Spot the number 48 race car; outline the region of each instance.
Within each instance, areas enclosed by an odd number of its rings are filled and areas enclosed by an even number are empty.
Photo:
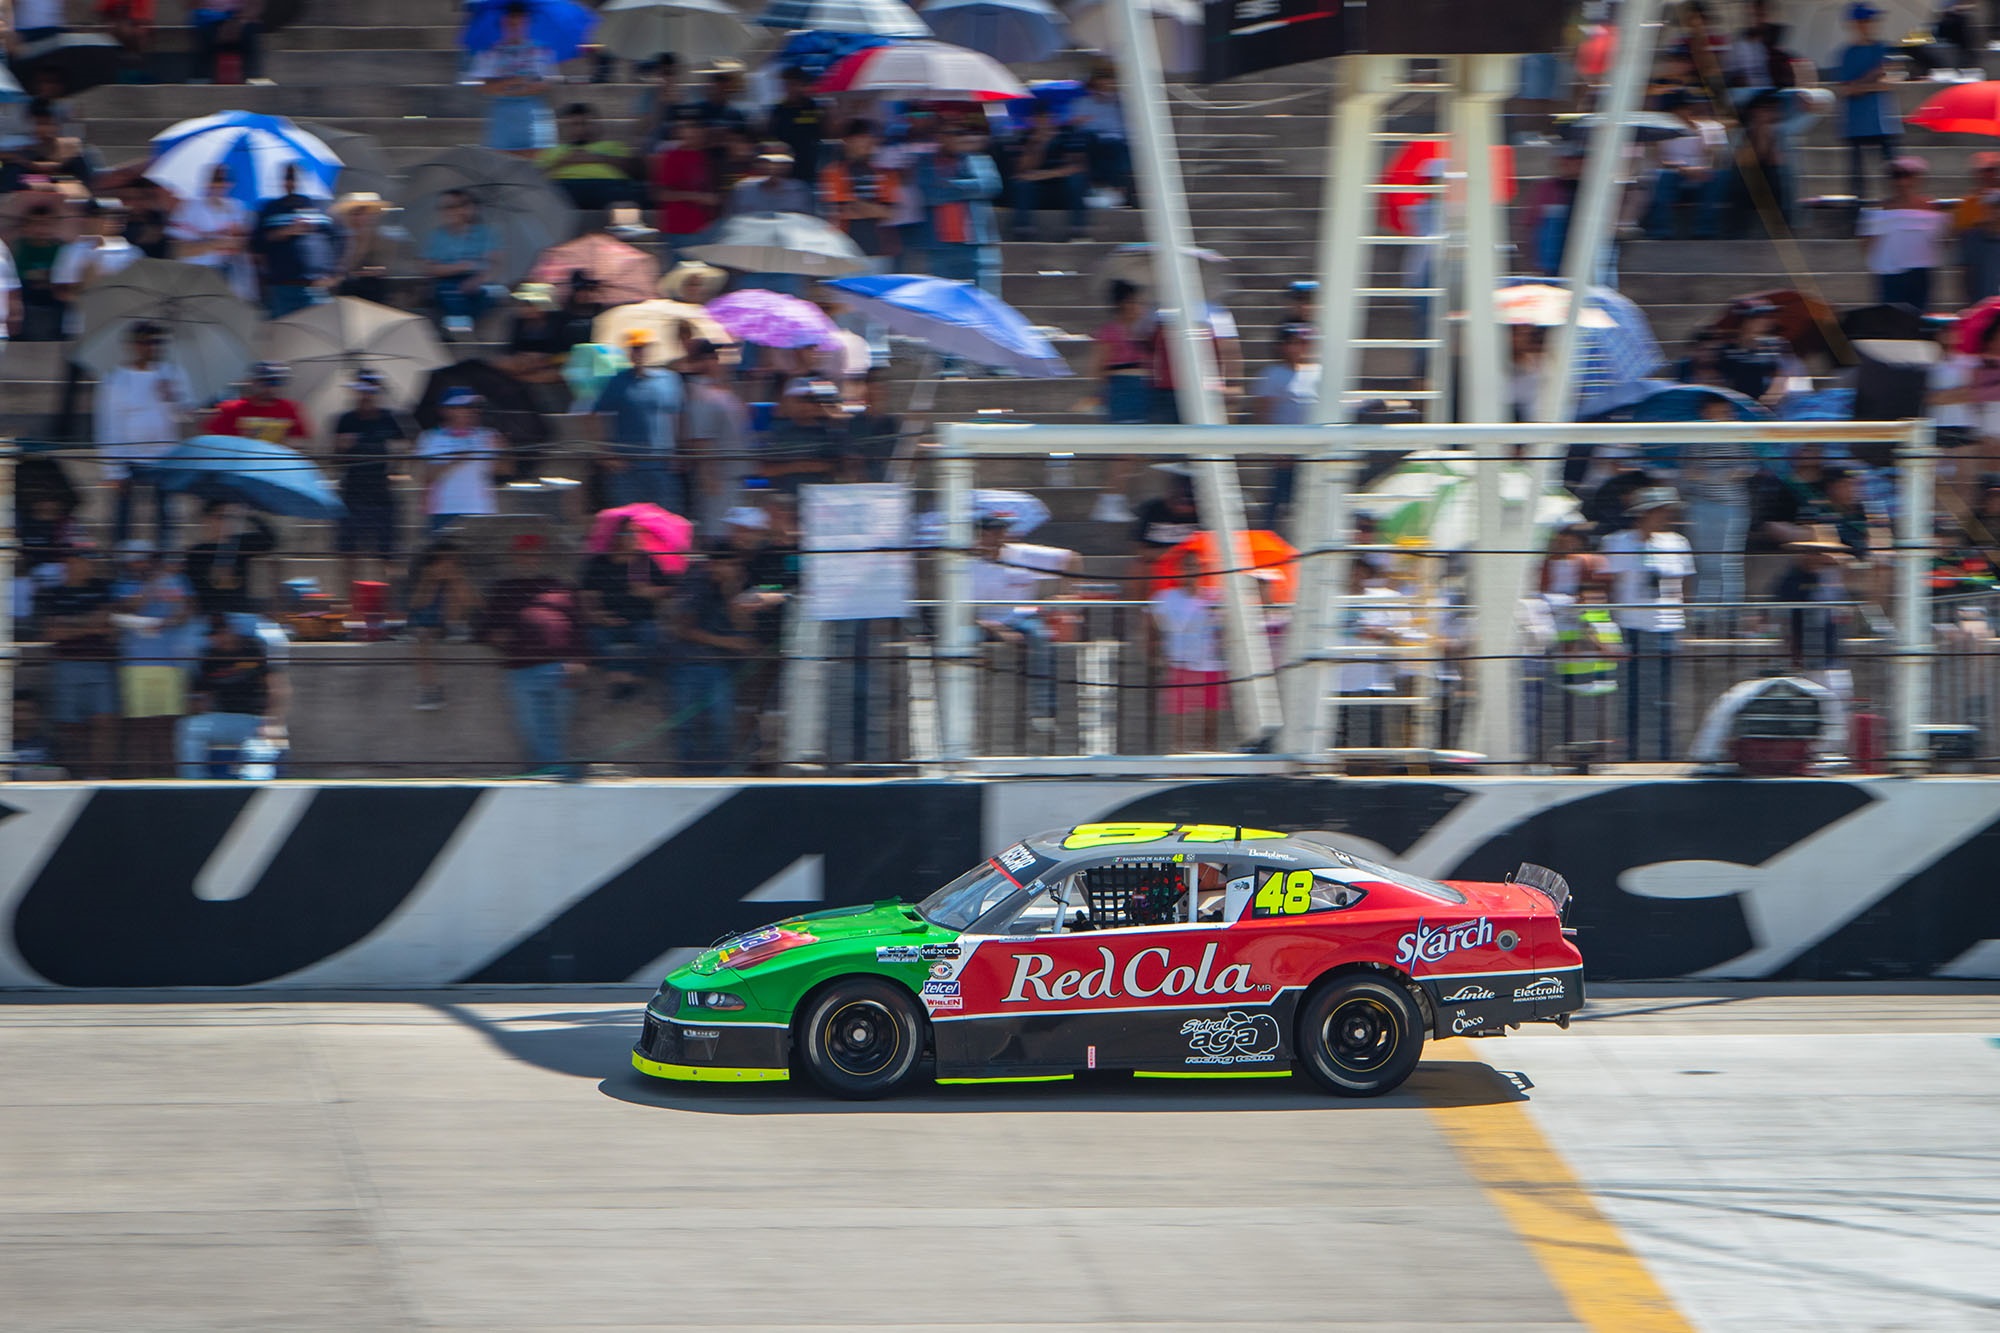
[[[785,1080],[796,1069],[831,1094],[852,1099],[885,1096],[913,1080],[928,1053],[940,1083],[1051,1081],[1098,1069],[1161,1077],[1283,1076],[1300,1069],[1333,1094],[1370,1097],[1393,1090],[1416,1068],[1426,1037],[1496,1036],[1525,1021],[1566,1023],[1584,1001],[1581,957],[1563,924],[1570,888],[1557,873],[1525,864],[1504,883],[1434,882],[1345,852],[1316,836],[1218,825],[1090,824],[1027,838],[913,905],[896,901],[798,916],[720,943],[668,977],[647,1007],[633,1065],[648,1076],[699,1081]]]

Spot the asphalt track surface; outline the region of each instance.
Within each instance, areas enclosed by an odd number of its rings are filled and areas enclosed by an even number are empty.
[[[639,997],[617,993],[227,999],[0,996],[0,1324],[7,1330],[730,1330],[1369,1328],[1373,1330],[1996,1329],[2000,1309],[2000,996],[1942,988],[1917,993],[1628,991],[1593,1003],[1573,1029],[1436,1045],[1404,1091],[1373,1103],[1327,1100],[1300,1082],[932,1088],[890,1104],[833,1103],[796,1087],[675,1087],[640,1078],[625,1065]]]

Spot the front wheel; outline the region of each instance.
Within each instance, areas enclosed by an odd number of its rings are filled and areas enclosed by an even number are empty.
[[[801,1061],[805,1073],[826,1092],[845,1099],[870,1099],[890,1094],[910,1078],[922,1055],[922,1021],[913,996],[892,982],[869,978],[852,978],[836,982],[813,997],[799,1028]]]
[[[1405,988],[1391,981],[1367,977],[1348,977],[1323,986],[1311,995],[1299,1013],[1297,1050],[1307,1073],[1328,1090],[1339,1095],[1357,1097],[1379,1096],[1396,1088],[1416,1069],[1424,1042],[1421,1009]]]

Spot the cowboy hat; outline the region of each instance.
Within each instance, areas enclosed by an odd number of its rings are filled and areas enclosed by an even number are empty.
[[[1641,488],[1635,492],[1625,511],[1627,515],[1637,515],[1667,506],[1678,506],[1682,500],[1674,488],[1666,486],[1650,486]]]
[[[1806,538],[1785,543],[1785,549],[1789,551],[1818,553],[1842,562],[1853,560],[1853,553],[1847,544],[1840,540],[1836,529],[1833,525],[1821,524],[1810,526],[1807,530],[1809,534]]]
[[[663,298],[697,304],[703,304],[721,294],[728,281],[728,275],[726,271],[711,265],[696,261],[685,261],[678,264],[658,281],[657,291]]]

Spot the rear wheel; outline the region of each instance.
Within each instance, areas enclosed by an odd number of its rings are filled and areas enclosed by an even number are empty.
[[[1352,976],[1323,985],[1310,996],[1299,1013],[1297,1049],[1306,1071],[1325,1088],[1339,1095],[1359,1097],[1383,1095],[1397,1087],[1416,1069],[1424,1042],[1422,1015],[1416,1000],[1401,986],[1389,980]]]
[[[922,1055],[922,1020],[913,997],[895,983],[869,978],[849,978],[830,985],[812,998],[799,1026],[800,1054],[804,1071],[822,1090],[846,1099],[870,1099],[890,1094],[909,1079]]]

